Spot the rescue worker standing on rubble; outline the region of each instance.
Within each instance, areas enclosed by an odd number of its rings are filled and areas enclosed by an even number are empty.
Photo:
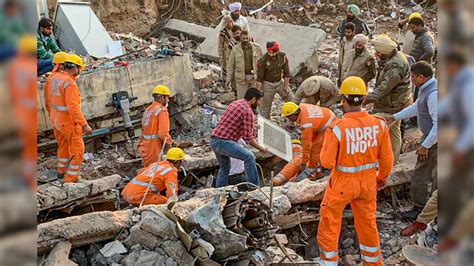
[[[260,58],[257,63],[257,88],[262,90],[264,93],[262,104],[260,108],[261,115],[266,118],[270,118],[271,108],[275,94],[278,93],[284,101],[291,101],[293,98],[293,93],[289,88],[289,81],[290,75],[288,59],[285,53],[280,52],[280,44],[275,41],[266,43],[267,53]]]
[[[360,77],[348,77],[343,83],[340,90],[344,114],[342,119],[331,124],[325,135],[324,143],[321,154],[321,166],[332,170],[320,208],[320,219],[317,236],[322,265],[338,265],[338,241],[341,228],[343,210],[349,202],[354,216],[355,227],[361,252],[361,257],[364,265],[382,265],[382,258],[376,222],[376,201],[377,191],[383,188],[393,166],[393,157],[387,124],[383,118],[370,115],[362,108],[367,92],[365,83]]]
[[[225,81],[227,66],[227,62],[233,47],[236,42],[233,36],[232,29],[234,22],[230,16],[224,16],[223,21],[223,27],[219,33],[218,44],[218,53],[221,67],[224,79]]]
[[[331,108],[334,104],[338,102],[340,98],[338,94],[338,90],[334,83],[328,78],[323,76],[312,76],[303,81],[303,82],[296,91],[293,102],[300,104],[301,102],[310,104],[317,105],[328,108]]]
[[[132,205],[139,206],[143,200],[143,205],[158,204],[164,204],[172,196],[178,194],[178,171],[184,159],[185,154],[183,150],[175,147],[168,150],[166,154],[166,160],[162,160],[161,162],[154,162],[145,168],[131,181],[126,185],[122,192],[122,196],[126,202]]]
[[[259,44],[250,41],[250,34],[246,31],[241,31],[241,42],[233,48],[228,60],[227,69],[228,71],[226,79],[226,87],[230,86],[230,85],[233,80],[235,83],[237,94],[237,99],[243,99],[248,88],[256,86],[257,68],[257,61],[263,54]]]
[[[51,104],[49,96],[50,92],[50,83],[55,74],[56,74],[64,70],[64,64],[66,57],[67,59],[68,54],[64,52],[59,52],[55,54],[54,53],[52,61],[54,65],[52,72],[46,80],[43,87],[44,91],[45,102],[45,106],[49,115],[51,111]]]
[[[64,64],[64,71],[56,73],[50,82],[50,92],[49,96],[51,105],[50,116],[54,130],[54,134],[58,144],[57,156],[58,172],[60,178],[64,177],[64,182],[74,182],[78,180],[80,170],[80,166],[83,160],[84,148],[85,150],[82,134],[91,135],[92,131],[81,111],[81,97],[79,89],[75,81],[76,78],[84,68],[84,64],[82,60],[78,55],[71,54],[66,57]]]
[[[394,114],[409,106],[412,102],[412,94],[410,68],[409,64],[405,55],[397,50],[397,43],[392,40],[388,35],[382,34],[376,37],[372,42],[376,51],[375,55],[380,59],[379,64],[379,68],[376,80],[374,91],[369,94],[365,100],[365,104],[374,103],[373,113],[377,113]],[[398,162],[402,142],[400,120],[389,124],[390,136],[394,158],[394,163]]]
[[[36,62],[36,42],[34,37],[26,35],[18,39],[16,56],[7,67],[7,78],[8,92],[12,109],[12,118],[9,122],[16,126],[18,140],[21,145],[22,154],[23,178],[24,184],[29,186],[32,191],[36,191],[37,184],[36,179],[37,149],[37,139],[36,135],[37,119],[37,101],[36,97],[37,93]]]
[[[287,118],[291,121],[296,123],[301,129],[301,136],[303,148],[302,151],[302,157],[300,165],[299,164],[300,171],[307,171],[308,174],[315,175],[317,179],[322,177],[323,169],[320,163],[320,154],[324,138],[324,132],[333,121],[337,120],[337,118],[333,112],[327,108],[321,107],[314,105],[301,103],[299,106],[293,102],[287,102],[282,105],[281,116]]]
[[[144,167],[146,167],[155,162],[160,161],[161,152],[164,144],[170,145],[174,142],[169,134],[170,125],[167,107],[170,97],[172,97],[171,93],[168,87],[163,85],[157,85],[152,92],[153,102],[145,111],[141,122],[142,126],[142,133],[137,144],[139,154],[140,153]]]
[[[230,168],[230,158],[235,158],[244,161],[245,170],[247,181],[259,186],[259,178],[256,165],[255,156],[252,152],[239,145],[238,141],[242,139],[248,144],[262,152],[267,152],[267,149],[256,142],[254,135],[254,113],[252,109],[256,109],[262,101],[263,93],[259,90],[255,88],[249,88],[245,94],[244,99],[236,100],[228,106],[216,126],[212,131],[210,145],[216,156],[219,166],[219,170],[216,182],[216,187],[226,186],[228,183]]]

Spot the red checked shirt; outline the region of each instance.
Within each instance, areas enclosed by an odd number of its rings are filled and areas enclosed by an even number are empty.
[[[254,137],[253,133],[254,121],[254,115],[248,101],[244,99],[240,99],[242,100],[237,100],[230,104],[227,108],[217,124],[216,128],[213,129],[211,136],[223,139],[237,141],[241,138],[245,140],[248,144]]]

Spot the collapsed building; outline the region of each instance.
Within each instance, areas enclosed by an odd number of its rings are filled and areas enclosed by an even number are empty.
[[[306,180],[274,188],[270,185],[248,192],[241,183],[218,189],[212,187],[218,163],[208,144],[212,122],[235,99],[234,92],[223,87],[217,62],[217,28],[202,26],[171,18],[144,40],[131,34],[110,34],[128,48],[120,60],[128,63],[117,65],[104,58],[87,58],[92,70],[82,73],[77,82],[82,98],[82,112],[95,129],[92,137],[86,138],[86,153],[81,183],[62,184],[50,174],[54,166],[55,143],[44,104],[42,82],[38,90],[38,120],[39,182],[37,202],[38,240],[38,261],[40,265],[101,264],[146,265],[150,264],[171,265],[268,264],[289,263],[316,264],[319,253],[315,238],[319,216],[319,205],[323,195],[327,177],[317,181]],[[170,104],[171,134],[185,148],[188,173],[180,185],[180,196],[164,205],[130,208],[120,198],[120,191],[142,165],[134,146],[136,137],[140,136],[140,121],[144,108],[152,101],[150,90],[157,84],[166,84],[175,96]],[[293,85],[297,85],[308,76],[318,73],[331,76],[336,69],[329,56],[336,56],[332,37],[326,35],[324,27],[306,27],[262,19],[249,19],[251,30],[257,32],[256,41],[261,42],[272,39],[281,40],[283,50],[288,52]],[[381,194],[377,215],[384,258],[393,264],[405,261],[401,253],[401,247],[415,240],[394,238],[406,224],[394,214],[409,205],[406,194],[416,156],[412,149],[419,136],[417,129],[407,133],[403,156],[391,175],[385,189]],[[348,265],[360,262],[351,209],[345,209],[341,245],[343,261]],[[267,181],[281,166],[272,163],[270,156],[254,151]],[[272,115],[272,120],[277,123],[281,122],[277,114],[278,103]],[[332,10],[338,7],[327,4],[318,8]],[[121,105],[117,99],[126,99],[130,105]],[[281,38],[283,33],[291,35],[291,38]],[[291,49],[297,43],[299,50]]]

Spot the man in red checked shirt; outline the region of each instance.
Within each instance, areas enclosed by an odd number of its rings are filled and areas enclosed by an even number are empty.
[[[230,168],[230,157],[244,161],[246,177],[248,181],[258,186],[259,180],[254,154],[237,143],[242,138],[248,144],[263,152],[268,152],[265,148],[258,144],[254,138],[254,114],[252,110],[258,107],[261,103],[264,93],[256,88],[249,88],[245,94],[244,99],[236,100],[228,106],[221,118],[212,132],[210,145],[215,154],[220,167],[216,182],[216,187],[222,187],[228,184]]]

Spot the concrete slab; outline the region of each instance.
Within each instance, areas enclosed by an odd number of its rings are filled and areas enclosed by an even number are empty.
[[[317,61],[317,51],[320,42],[325,39],[326,34],[323,30],[319,29],[271,21],[248,18],[251,34],[254,38],[264,49],[267,41],[279,41],[281,46],[281,50],[286,53],[289,59],[291,76],[297,75],[305,66],[311,70],[316,70],[318,66]],[[217,47],[218,35],[220,26],[217,26],[201,45],[194,51],[201,56],[209,60],[218,61]],[[191,32],[191,30],[186,31]]]
[[[183,56],[161,59],[142,61],[130,63],[129,67],[121,67],[99,70],[83,74],[76,80],[81,93],[82,111],[87,119],[102,117],[115,113],[115,108],[105,106],[111,99],[113,92],[125,90],[131,95],[139,98],[132,102],[132,107],[142,106],[151,102],[151,91],[157,84],[163,84],[169,87],[175,96],[173,100],[179,107],[179,111],[187,110],[198,104],[197,94],[195,91],[196,87],[193,78],[193,74],[190,56],[188,53]],[[51,127],[44,103],[44,94],[43,85],[42,83],[38,85],[37,100],[38,98],[38,133],[51,129]]]
[[[215,29],[181,20],[175,19],[170,19],[167,23],[164,28],[165,31],[174,35],[178,35],[182,33],[185,36],[191,39],[199,42],[203,42],[207,38],[213,36],[215,33]]]

